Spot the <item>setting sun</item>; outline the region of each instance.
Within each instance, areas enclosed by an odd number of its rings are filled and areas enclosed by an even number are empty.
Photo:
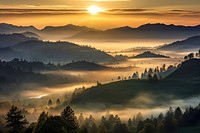
[[[91,6],[87,9],[90,14],[96,14],[102,11],[103,10],[99,7],[94,5],[92,6]]]

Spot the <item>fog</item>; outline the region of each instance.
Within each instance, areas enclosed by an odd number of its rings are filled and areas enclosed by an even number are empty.
[[[59,98],[63,103],[65,100],[67,106],[69,104],[71,96],[75,89],[75,88],[79,88],[84,86],[86,89],[92,86],[96,86],[97,81],[103,84],[118,81],[118,75],[123,79],[127,78],[137,71],[141,74],[145,68],[152,68],[161,67],[164,63],[166,66],[173,65],[177,65],[181,62],[181,58],[172,58],[160,59],[162,58],[152,59],[145,58],[143,59],[130,59],[116,63],[108,64],[105,65],[115,68],[120,67],[126,67],[133,66],[128,69],[119,69],[96,71],[43,71],[40,73],[44,74],[57,76],[61,76],[62,78],[75,79],[68,83],[49,87],[50,86],[39,86],[30,84],[24,85],[26,88],[20,91],[15,92],[13,97],[8,100],[12,104],[18,105],[22,108],[25,108],[32,114],[27,117],[29,121],[35,121],[42,110],[46,110],[52,114],[58,114],[63,110],[63,106],[53,110],[48,107],[47,103],[49,99],[52,99],[53,103],[52,107],[56,107],[55,101]],[[88,117],[89,115],[93,115],[97,121],[100,120],[102,115],[106,115],[105,114],[108,109],[111,114],[118,114],[122,120],[122,121],[126,122],[129,117],[133,118],[138,112],[142,112],[143,116],[148,118],[152,114],[156,116],[161,112],[165,113],[169,106],[175,107],[179,106],[183,109],[189,106],[196,106],[199,102],[199,97],[188,99],[175,99],[172,101],[166,101],[167,103],[166,105],[162,105],[159,107],[149,107],[145,106],[137,107],[133,107],[127,106],[133,104],[140,104],[144,105],[146,104],[150,104],[154,102],[151,94],[147,93],[142,93],[131,101],[126,105],[109,108],[102,105],[91,106],[90,108],[85,108],[71,105],[75,112],[77,116],[81,113],[83,113],[84,117]],[[8,109],[7,107],[1,109],[1,115],[5,115]],[[19,99],[20,103],[16,103]],[[4,98],[0,98],[5,100],[5,95]],[[64,96],[67,95],[67,98]],[[37,109],[37,111],[34,110]]]
[[[109,52],[119,51],[135,47],[154,47],[165,44],[175,42],[173,41],[177,41],[177,39],[148,39],[138,39],[128,40],[130,39],[122,40],[105,40],[107,41],[101,40],[95,40],[93,39],[92,41],[84,40],[74,40],[74,39],[70,41],[83,45],[88,45],[104,51]],[[63,41],[69,41],[69,39],[65,40]],[[114,50],[113,48],[114,46]]]

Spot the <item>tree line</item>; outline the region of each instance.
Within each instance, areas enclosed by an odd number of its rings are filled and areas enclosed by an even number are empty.
[[[194,126],[200,122],[200,104],[195,107],[189,107],[183,112],[180,107],[175,108],[175,110],[171,107],[167,111],[165,115],[161,113],[156,117],[150,116],[152,117],[144,119],[141,113],[139,113],[133,118],[128,119],[127,123],[123,123],[118,115],[114,115],[107,112],[105,116],[103,116],[98,124],[97,123],[92,115],[88,117],[84,118],[82,112],[77,119],[73,109],[69,106],[63,109],[60,115],[52,115],[47,112],[42,112],[38,118],[36,122],[29,123],[26,118],[22,110],[17,107],[13,105],[8,112],[5,119],[6,123],[6,130],[2,130],[1,128],[3,125],[0,120],[0,133],[8,132],[9,133],[169,133],[181,128],[185,127]]]

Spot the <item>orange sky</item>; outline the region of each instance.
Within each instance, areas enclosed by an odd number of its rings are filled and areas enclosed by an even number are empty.
[[[161,23],[181,25],[199,25],[200,15],[200,8],[199,10],[200,0],[175,0],[171,1],[153,0],[75,0],[71,1],[67,0],[33,0],[35,1],[19,0],[12,1],[6,0],[0,0],[0,23],[9,23],[19,25],[33,25],[38,28],[42,28],[47,25],[54,25],[52,26],[61,25],[65,25],[70,23],[78,25],[84,25],[95,28],[102,29],[106,29],[115,27],[128,25],[134,27],[147,23]],[[87,8],[92,5],[95,5],[105,10],[102,12],[95,15],[88,13]]]

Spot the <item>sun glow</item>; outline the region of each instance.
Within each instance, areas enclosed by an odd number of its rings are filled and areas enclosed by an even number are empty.
[[[94,15],[98,13],[103,11],[103,9],[97,6],[93,5],[91,6],[87,9],[89,13]]]

